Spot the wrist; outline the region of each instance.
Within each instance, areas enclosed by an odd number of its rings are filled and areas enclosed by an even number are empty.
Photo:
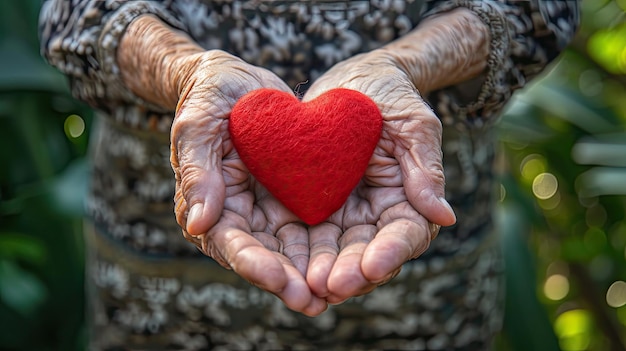
[[[216,75],[216,73],[223,72],[228,69],[245,63],[239,58],[227,52],[218,49],[210,50],[176,56],[169,62],[164,64],[164,71],[170,86],[171,94],[176,95],[176,102],[181,97],[187,94],[199,78],[205,79]]]
[[[117,54],[117,60],[123,82],[134,94],[151,103],[169,110],[174,110],[179,96],[179,85],[182,78],[181,75],[188,74],[188,58],[203,51],[194,41],[185,34],[168,26],[156,17],[151,15],[142,15],[133,21],[128,27],[120,42]]]
[[[459,8],[424,19],[417,28],[403,37],[385,46],[381,50],[391,57],[395,64],[407,74],[421,94],[425,95],[431,91],[462,82],[477,76],[487,68],[487,62],[489,55],[490,31],[487,25],[473,12],[464,8]]]

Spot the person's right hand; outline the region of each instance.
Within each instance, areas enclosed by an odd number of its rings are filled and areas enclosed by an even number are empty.
[[[453,210],[444,198],[445,180],[441,152],[442,124],[423,99],[405,71],[386,51],[378,50],[355,56],[335,65],[314,82],[304,97],[303,101],[310,101],[331,89],[344,88],[355,90],[365,94],[379,107],[383,120],[382,133],[365,173],[342,207],[324,222],[310,228],[310,258],[307,281],[317,296],[326,298],[329,303],[339,303],[349,298],[365,294],[395,277],[405,262],[416,258],[424,252],[441,227],[454,224],[456,220]]]
[[[268,70],[251,65],[225,52],[214,50],[185,56],[179,64],[184,70],[178,91],[180,95],[171,132],[171,162],[176,178],[175,211],[177,220],[186,238],[223,266],[231,269],[251,283],[278,296],[291,309],[309,315],[321,314],[327,307],[326,301],[314,296],[304,278],[308,263],[308,232],[299,220],[252,178],[234,148],[228,133],[228,120],[233,107],[240,97],[253,90],[261,88],[272,88],[293,93],[283,81]]]

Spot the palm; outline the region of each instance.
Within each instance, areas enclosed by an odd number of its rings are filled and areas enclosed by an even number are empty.
[[[275,200],[251,177],[234,149],[228,133],[228,118],[233,106],[239,98],[248,92],[263,87],[269,87],[289,91],[285,83],[270,72],[247,64],[240,60],[207,52],[198,62],[196,69],[185,84],[171,132],[172,146],[171,162],[176,176],[176,217],[185,237],[196,245],[206,254],[252,283],[280,297],[288,307],[306,314],[320,314],[326,307],[325,302],[313,296],[303,276],[308,262],[308,248],[305,244],[306,252],[301,252],[302,242],[308,243],[306,228],[296,223],[297,219]]]
[[[342,208],[330,217],[328,221],[310,229],[311,258],[307,275],[307,281],[315,293],[333,303],[370,291],[379,284],[387,281],[399,272],[402,263],[419,255],[428,247],[434,230],[429,221],[445,225],[454,222],[454,216],[442,203],[444,181],[441,160],[441,124],[401,70],[380,56],[361,55],[337,65],[318,80],[307,93],[305,99],[313,98],[327,90],[340,87],[357,90],[372,98],[381,111],[384,121],[382,135],[365,175]]]
[[[266,188],[252,177],[232,145],[231,141],[224,136],[223,148],[227,151],[222,160],[222,169],[226,190],[226,195],[224,203],[224,211],[229,213],[231,219],[237,222],[239,226],[244,228],[268,250],[280,253],[288,259],[304,277],[308,264],[308,233],[298,218],[271,195]]]

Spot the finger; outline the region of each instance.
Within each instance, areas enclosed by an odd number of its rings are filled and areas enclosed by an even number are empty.
[[[276,235],[276,239],[281,243],[281,253],[291,260],[297,269],[305,277],[309,262],[309,244],[308,231],[302,223],[300,219],[269,193],[258,181],[255,185],[255,191],[257,198],[257,207],[262,211],[264,220],[267,224],[263,231]]]
[[[177,180],[177,191],[184,200],[184,207],[181,200],[177,206],[177,216],[179,223],[190,235],[199,235],[206,232],[211,226],[217,222],[222,211],[225,197],[225,185],[222,173],[221,131],[220,127],[222,123],[215,119],[208,118],[203,112],[195,108],[186,108],[184,104],[179,110],[171,129],[171,161]]]
[[[328,289],[331,295],[326,299],[330,303],[338,303],[343,301],[348,298],[361,295],[370,291],[374,286],[365,277],[361,269],[361,263],[364,252],[376,233],[376,227],[372,225],[360,225],[347,229],[339,241],[340,252],[330,273],[328,280]]]
[[[273,235],[263,232],[255,231],[250,234],[256,239],[266,248],[271,251],[278,252],[282,252],[282,243]]]
[[[276,234],[276,238],[282,243],[282,254],[290,260],[303,277],[305,277],[309,261],[309,239],[307,229],[302,224],[296,223],[288,223],[280,228]]]
[[[226,253],[226,260],[235,272],[252,284],[275,295],[282,300],[285,305],[292,310],[313,316],[322,313],[326,308],[326,302],[312,294],[301,272],[283,255],[268,250],[250,236],[245,235],[241,236],[240,233],[226,232],[225,237],[238,235],[238,239],[230,239],[231,245],[226,249],[237,253]]]
[[[183,176],[186,180],[181,181],[183,195],[187,200],[186,202],[191,205],[184,228],[192,235],[199,235],[206,232],[212,226],[216,223],[223,209],[225,194],[225,186],[223,180],[219,172],[202,170],[196,168],[194,172],[187,172]]]
[[[373,283],[380,283],[389,280],[401,267],[404,263],[419,256],[429,247],[431,238],[430,225],[424,217],[415,217],[410,214],[403,215],[402,213],[411,211],[411,206],[406,204],[387,211],[392,212],[397,211],[392,215],[382,214],[381,219],[381,228],[364,252],[361,267],[365,279]]]
[[[246,231],[247,225],[246,220],[231,211],[224,211],[223,217],[207,234],[202,236],[202,249],[206,255],[213,258],[223,266],[231,269],[255,286],[275,294],[284,290],[288,281],[287,276],[280,257],[270,251],[260,242]]]
[[[232,186],[226,185],[226,197],[224,203],[224,210],[228,210],[236,213],[247,220],[250,225],[252,231],[264,231],[267,225],[264,216],[258,207],[255,206],[255,197],[253,193],[244,189],[241,186]],[[242,188],[235,191],[233,190],[238,187]]]
[[[402,128],[406,131],[397,135],[397,149],[394,153],[398,160],[402,171],[404,187],[409,202],[423,215],[432,222],[445,226],[454,224],[456,220],[454,212],[445,199],[445,179],[442,161],[441,138],[442,129],[441,123],[432,112],[423,105],[418,111],[419,116],[406,121]]]
[[[203,232],[193,228],[193,225],[189,226],[192,228],[192,232],[188,232],[188,220],[190,211],[186,200],[184,197],[182,189],[183,187],[178,181],[176,185],[175,202],[175,215],[177,222],[183,229],[188,235],[196,236],[204,234],[206,231]],[[221,206],[214,211],[216,212],[219,210],[221,213]],[[219,196],[214,197],[219,199]]]
[[[327,303],[324,299],[314,296],[309,287],[302,274],[292,263],[286,256],[275,253],[278,258],[278,260],[282,262],[286,278],[286,284],[280,290],[270,291],[280,298],[287,307],[297,312],[300,312],[308,316],[316,316],[322,313],[327,307]]]
[[[326,301],[313,296],[303,276],[295,267],[288,258],[279,253],[270,251],[260,242],[248,232],[249,228],[246,220],[240,216],[230,211],[224,211],[222,218],[207,234],[202,236],[202,248],[204,252],[225,267],[230,268],[244,279],[254,285],[279,297],[289,309],[312,316],[322,313],[326,308]]]
[[[248,224],[244,218],[231,211],[224,210],[220,219],[207,233],[197,236],[202,240],[199,247],[204,254],[212,258],[226,268],[233,269],[232,265],[233,259],[242,248],[255,247],[264,247],[262,243],[249,234],[251,232]]]
[[[401,185],[394,187],[379,187],[359,186],[346,201],[343,213],[340,213],[341,217],[336,219],[334,215],[328,220],[334,223],[340,224],[344,227],[350,227],[361,224],[376,224],[380,217],[381,213],[387,209],[396,205],[402,202],[406,202],[406,195]]]
[[[339,253],[339,246],[338,241],[342,232],[340,228],[330,223],[323,223],[309,228],[310,255],[310,259],[306,277],[307,282],[310,288],[316,296],[324,298],[330,295],[327,285],[329,275]]]

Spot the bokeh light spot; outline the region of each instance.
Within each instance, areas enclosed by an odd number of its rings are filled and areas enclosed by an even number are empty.
[[[602,93],[604,85],[603,86],[602,78],[596,70],[590,69],[583,72],[579,75],[579,88],[582,93],[587,96],[591,97],[596,96]]]
[[[589,314],[586,310],[579,309],[575,309],[563,313],[557,317],[554,325],[555,331],[559,339],[560,345],[563,351],[577,351],[586,350],[590,344],[591,328],[591,318]]]
[[[569,268],[568,264],[564,261],[555,261],[551,263],[547,267],[546,271],[546,275],[548,276],[556,274],[560,274],[566,276],[570,275],[569,274]]]
[[[561,197],[560,195],[557,191],[553,196],[547,199],[539,201],[539,205],[540,207],[545,210],[553,210],[557,208],[561,202]]]
[[[622,281],[616,281],[611,285],[607,291],[606,296],[606,301],[609,306],[617,308],[626,305],[626,282]]]
[[[541,173],[534,178],[532,185],[532,190],[534,195],[539,199],[543,200],[548,199],[553,196],[556,192],[558,188],[558,180],[553,174],[549,173]]]
[[[72,114],[65,119],[64,125],[64,129],[67,136],[74,139],[80,137],[84,133],[85,129],[85,123],[83,119],[78,115]]]
[[[546,171],[546,163],[544,159],[541,155],[537,154],[532,154],[525,157],[520,164],[520,168],[522,177],[529,181],[533,180],[536,176]]]
[[[592,58],[610,72],[617,74],[622,74],[626,73],[626,23],[607,29],[599,30],[592,35],[588,41],[588,51]]]
[[[609,240],[612,247],[613,248],[620,251],[626,249],[626,221],[623,220],[610,227],[609,231],[607,236]],[[626,260],[626,251],[624,257]]]
[[[554,301],[559,301],[566,297],[569,292],[570,287],[568,278],[566,276],[559,274],[554,274],[547,278],[544,284],[544,293],[547,298]]]
[[[500,194],[499,201],[502,202],[505,200],[507,192],[505,186],[502,184],[500,184]]]

